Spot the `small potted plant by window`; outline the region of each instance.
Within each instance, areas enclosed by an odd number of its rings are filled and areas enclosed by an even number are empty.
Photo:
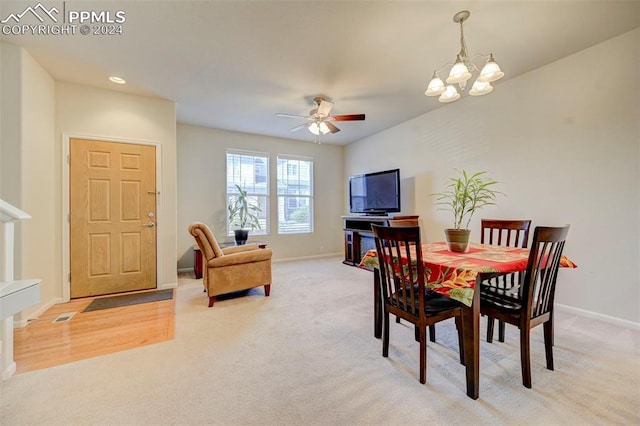
[[[228,207],[228,218],[231,225],[235,228],[234,233],[235,241],[237,245],[245,245],[248,238],[249,229],[261,229],[260,222],[257,213],[262,211],[257,202],[253,199],[249,197],[247,191],[235,184],[239,194],[231,196]]]
[[[469,174],[463,169],[457,177],[450,178],[450,182],[445,191],[433,194],[436,198],[436,205],[445,206],[438,210],[447,210],[453,214],[453,228],[445,229],[446,240],[450,251],[459,252],[466,252],[468,249],[470,232],[469,225],[471,219],[476,210],[491,205],[496,205],[497,195],[502,193],[493,189],[498,182],[484,176],[486,171]]]

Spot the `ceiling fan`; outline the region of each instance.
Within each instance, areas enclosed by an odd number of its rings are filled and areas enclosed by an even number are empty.
[[[280,117],[299,118],[304,118],[306,122],[290,129],[290,133],[306,127],[312,133],[317,136],[329,133],[336,133],[341,130],[331,122],[336,121],[360,121],[365,120],[365,114],[348,114],[331,116],[330,113],[334,103],[321,96],[313,98],[318,107],[311,110],[308,116],[282,113],[275,114]]]

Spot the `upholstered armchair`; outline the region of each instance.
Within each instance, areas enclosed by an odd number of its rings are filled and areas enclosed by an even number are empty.
[[[264,286],[266,296],[270,295],[271,273],[271,263],[272,251],[268,249],[261,249],[255,244],[236,246],[221,249],[208,226],[200,222],[194,222],[189,227],[189,232],[195,239],[202,253],[203,267],[203,284],[209,298],[209,308],[214,304],[215,296],[256,287]]]

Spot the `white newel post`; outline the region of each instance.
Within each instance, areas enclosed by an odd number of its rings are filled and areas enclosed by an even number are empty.
[[[8,203],[0,199],[0,222],[2,226],[2,239],[0,243],[0,295],[1,345],[1,367],[0,378],[4,382],[16,372],[16,365],[13,359],[13,330],[14,324],[13,315],[40,301],[40,280],[35,279],[14,281],[14,273],[13,269],[14,261],[14,222],[30,219],[31,216]]]

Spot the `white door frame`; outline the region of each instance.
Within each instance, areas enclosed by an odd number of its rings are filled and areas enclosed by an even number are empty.
[[[156,233],[161,227],[162,216],[161,211],[161,196],[163,192],[161,187],[162,165],[161,149],[162,145],[159,142],[116,137],[91,135],[72,133],[62,133],[62,140],[62,225],[62,298],[64,303],[70,301],[70,210],[69,201],[70,203],[69,185],[69,147],[71,139],[81,139],[139,145],[148,145],[155,146],[156,150],[156,215],[155,219],[156,225]],[[162,251],[160,246],[162,239],[156,235],[156,287],[164,280],[161,274],[159,255]]]

